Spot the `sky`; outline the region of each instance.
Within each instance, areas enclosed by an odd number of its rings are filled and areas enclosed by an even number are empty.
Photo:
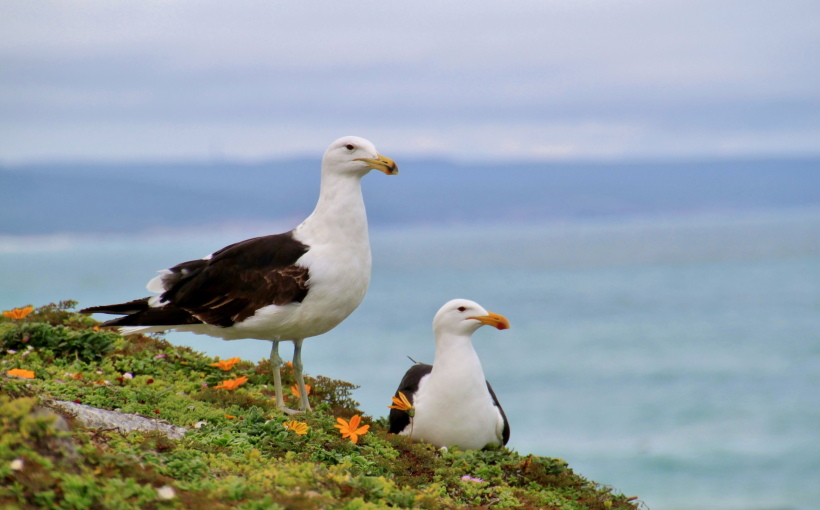
[[[442,2],[346,1],[274,2],[267,0],[213,1],[209,0],[71,1],[4,0],[0,5],[0,165],[55,161],[258,160],[320,154],[333,139],[350,134],[368,137],[385,154],[467,160],[610,160],[747,157],[796,157],[820,155],[820,3],[815,0],[668,0],[458,1]]]

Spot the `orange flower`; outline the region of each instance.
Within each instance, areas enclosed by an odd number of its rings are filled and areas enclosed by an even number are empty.
[[[248,381],[248,377],[243,376],[232,380],[223,380],[221,384],[214,387],[216,389],[222,389],[233,390]]]
[[[94,331],[99,331],[99,327],[97,326],[95,326],[91,329]]]
[[[34,310],[32,306],[27,306],[23,308],[16,308],[10,311],[4,311],[2,312],[4,316],[11,319],[16,320],[22,319],[33,312]]]
[[[73,374],[69,377],[74,380],[82,380],[83,378],[83,373],[81,372]]]
[[[9,375],[21,378],[28,379],[35,379],[35,374],[33,371],[21,369],[12,369],[7,372],[8,376]]]
[[[290,368],[294,367],[293,366],[291,361],[287,361],[285,365]]]
[[[236,416],[230,415],[226,415],[228,414],[224,415],[224,417],[230,420],[232,420],[236,418]]]
[[[355,415],[351,418],[349,423],[339,416],[337,419],[338,424],[334,425],[334,427],[339,429],[342,436],[344,438],[350,437],[352,443],[357,443],[359,436],[366,434],[369,429],[369,425],[364,425],[360,427],[359,426],[361,419],[359,415]]]
[[[310,427],[305,423],[301,423],[294,420],[293,421],[287,422],[283,424],[286,429],[295,433],[298,435],[305,435]]]
[[[300,389],[299,391],[298,385],[294,384],[291,388],[292,394],[298,398],[301,398]],[[309,395],[311,390],[311,386],[306,384],[305,386],[307,395]]]
[[[399,397],[392,397],[393,405],[387,407],[391,409],[396,409],[402,411],[406,411],[411,417],[414,416],[415,412],[414,406],[411,404],[403,392],[398,392]]]
[[[215,363],[211,363],[210,366],[216,367],[221,369],[224,371],[228,371],[232,369],[237,363],[241,361],[241,358],[237,357],[234,357],[229,359],[220,361]]]

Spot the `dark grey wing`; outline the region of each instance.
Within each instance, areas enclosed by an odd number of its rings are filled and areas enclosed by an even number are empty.
[[[498,400],[496,395],[493,390],[489,382],[487,380],[487,386],[490,394],[493,400],[494,405],[497,407],[504,421],[504,425],[502,435],[503,441],[503,445],[506,445],[508,443],[510,436],[510,428],[509,423],[503,409]]]
[[[160,278],[165,291],[160,296],[161,307],[149,307],[147,298],[122,305],[113,305],[84,309],[81,313],[130,313],[126,316],[104,323],[108,326],[165,326],[204,323],[217,326],[228,327],[253,315],[258,309],[271,305],[280,305],[303,301],[308,291],[309,270],[295,263],[308,251],[309,247],[294,239],[292,233],[254,238],[231,245],[214,253],[210,258],[185,262],[171,268]]]
[[[418,389],[420,380],[425,376],[431,373],[434,366],[422,363],[417,363],[410,368],[404,376],[395,394],[396,398],[401,391],[412,405],[414,401],[414,394]],[[389,416],[389,432],[397,434],[403,431],[410,422],[410,417],[407,412],[391,408]]]

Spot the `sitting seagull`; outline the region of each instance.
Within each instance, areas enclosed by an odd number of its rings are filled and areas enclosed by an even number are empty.
[[[411,436],[411,440],[432,444],[439,448],[457,445],[462,449],[480,449],[489,444],[506,445],[509,439],[510,427],[503,410],[491,386],[485,379],[481,364],[471,342],[471,335],[483,325],[491,325],[500,330],[509,329],[509,322],[503,316],[490,313],[473,301],[457,299],[445,304],[437,313],[433,321],[436,350],[433,365],[418,363],[411,367],[404,376],[396,393],[397,398],[401,392],[413,406],[413,415],[396,407],[392,408],[389,417],[389,432]]]
[[[361,178],[374,169],[393,176],[399,172],[394,161],[379,154],[372,143],[359,137],[343,137],[332,143],[323,156],[319,200],[313,213],[291,232],[249,239],[226,247],[202,259],[184,262],[162,272],[148,283],[147,288],[158,295],[120,304],[87,308],[80,313],[103,313],[126,315],[102,324],[122,327],[123,334],[158,332],[171,329],[209,335],[227,340],[256,339],[272,341],[271,359],[277,407],[288,413],[297,412],[286,408],[283,399],[280,369],[283,361],[278,354],[279,341],[294,341],[293,366],[301,398],[301,412],[310,409],[302,373],[301,350],[304,339],[326,333],[338,325],[356,309],[365,297],[371,277],[371,258],[366,213],[361,190]]]

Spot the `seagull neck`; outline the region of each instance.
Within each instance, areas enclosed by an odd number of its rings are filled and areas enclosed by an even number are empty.
[[[469,382],[484,384],[485,379],[480,361],[472,345],[470,336],[446,334],[436,335],[436,350],[431,377],[446,379],[453,381],[458,381],[462,384]]]
[[[305,226],[310,225],[315,233],[321,235],[325,241],[332,241],[337,235],[349,243],[351,235],[361,237],[363,241],[368,242],[367,223],[366,213],[361,188],[361,176],[353,175],[343,175],[327,172],[323,168],[320,190],[319,199],[313,213],[305,222]]]

